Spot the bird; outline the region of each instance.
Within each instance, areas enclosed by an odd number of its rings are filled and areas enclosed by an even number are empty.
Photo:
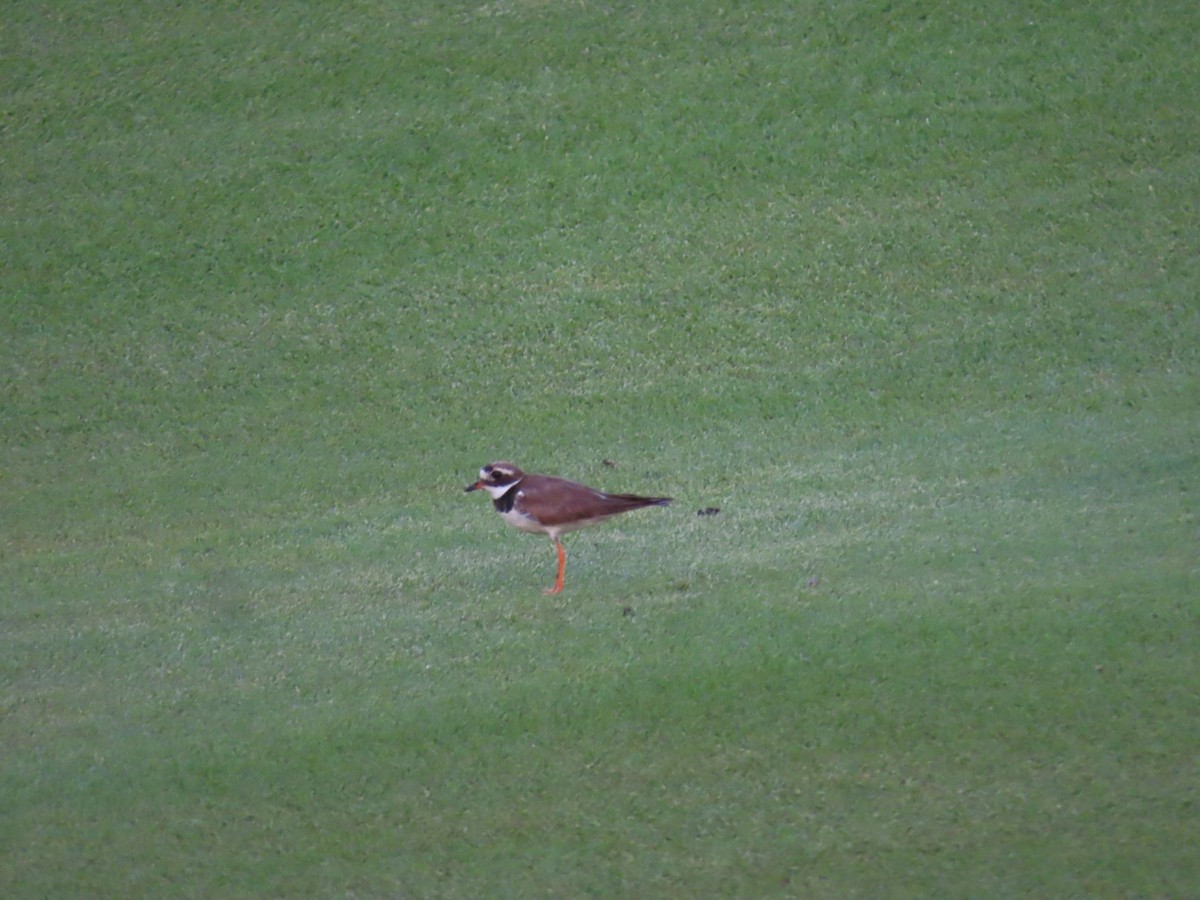
[[[561,478],[524,472],[512,462],[497,461],[489,463],[480,469],[478,480],[465,487],[467,493],[483,488],[491,496],[494,507],[506,523],[522,531],[547,535],[554,542],[558,560],[557,575],[554,585],[543,592],[548,595],[560,593],[564,586],[566,553],[560,538],[564,533],[595,525],[615,515],[650,506],[667,506],[673,498],[609,493]]]

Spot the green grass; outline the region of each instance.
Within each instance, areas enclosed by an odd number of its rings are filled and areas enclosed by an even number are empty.
[[[1188,896],[1200,878],[1197,825],[1200,419],[1198,12],[1186,4],[996,3],[941,9],[924,4],[215,4],[10,3],[0,30],[0,888],[5,897],[82,896]],[[673,494],[676,504],[568,538],[567,592],[543,598],[555,561],[550,542],[506,530],[485,500],[461,488],[496,457],[617,490]]]

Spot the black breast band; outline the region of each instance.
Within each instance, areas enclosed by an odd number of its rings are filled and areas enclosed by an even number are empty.
[[[517,485],[515,482],[504,494],[499,497],[493,499],[493,504],[496,510],[501,513],[508,513],[513,509],[517,496]]]

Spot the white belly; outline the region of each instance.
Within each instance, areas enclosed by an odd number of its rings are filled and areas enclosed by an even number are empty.
[[[538,523],[534,520],[514,509],[500,514],[505,523],[522,531],[534,533],[548,533],[548,529]]]

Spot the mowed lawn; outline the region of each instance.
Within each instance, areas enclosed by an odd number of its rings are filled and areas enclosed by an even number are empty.
[[[0,21],[0,887],[3,897],[565,897],[1190,896],[1200,882],[1200,107],[1200,7],[1182,3],[544,3],[163,4],[17,1]],[[675,501],[569,537],[566,591],[546,598],[556,562],[550,541],[506,528],[483,495],[462,489],[496,458],[614,490],[674,496]]]

